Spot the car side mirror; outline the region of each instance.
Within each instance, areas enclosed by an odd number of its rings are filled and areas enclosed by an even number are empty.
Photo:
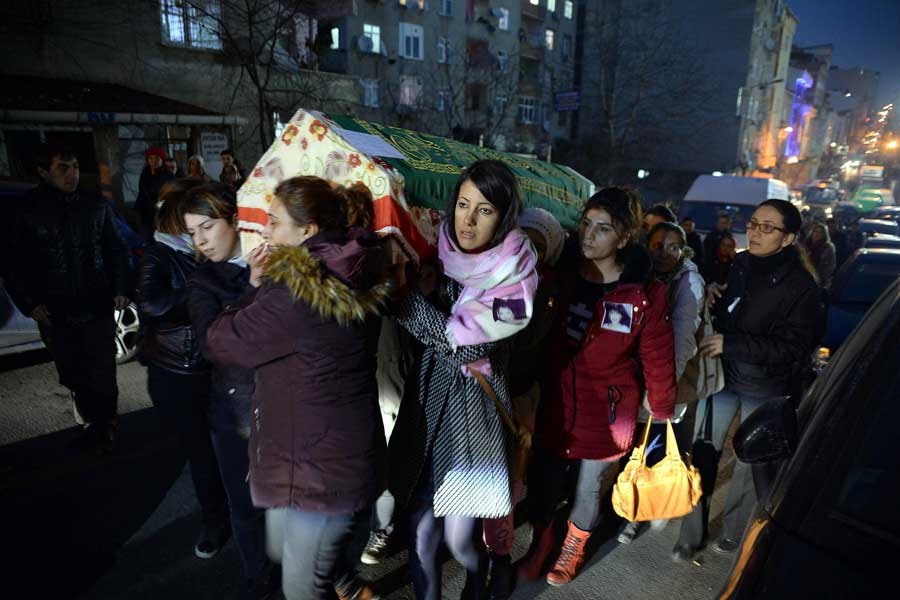
[[[751,414],[739,427],[733,438],[733,446],[738,459],[747,464],[757,464],[773,462],[790,457],[796,449],[798,438],[797,418],[793,402],[790,397],[778,397],[770,400]]]

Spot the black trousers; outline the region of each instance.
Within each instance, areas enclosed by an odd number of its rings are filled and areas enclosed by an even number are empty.
[[[109,316],[76,324],[55,321],[50,328],[41,328],[42,336],[51,352],[59,377],[59,382],[73,393],[76,407],[86,423],[108,424],[114,421],[117,414],[118,389],[116,375],[115,322],[111,310]]]
[[[209,374],[180,374],[152,365],[148,365],[148,393],[157,411],[164,429],[178,435],[190,466],[192,481],[206,526],[220,527],[228,523],[229,516],[227,499],[207,422],[207,409],[210,383]]]

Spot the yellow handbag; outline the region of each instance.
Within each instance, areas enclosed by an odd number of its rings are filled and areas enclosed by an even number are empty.
[[[641,444],[633,450],[632,455],[613,488],[612,501],[616,513],[627,520],[639,522],[680,517],[690,512],[699,501],[702,494],[700,474],[694,466],[685,463],[680,456],[671,421],[667,420],[666,456],[659,462],[651,467],[646,467],[646,454],[651,424],[648,419]]]

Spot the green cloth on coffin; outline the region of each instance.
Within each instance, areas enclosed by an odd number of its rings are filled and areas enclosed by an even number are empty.
[[[549,210],[566,229],[576,229],[581,208],[594,190],[591,182],[573,170],[565,166],[522,157],[513,154],[480,147],[436,136],[364,121],[353,117],[328,115],[343,129],[380,136],[405,156],[407,160],[383,157],[384,161],[399,171],[405,178],[405,194],[410,205],[443,210],[461,171],[478,159],[497,159],[508,165],[517,177],[525,207],[537,207]]]

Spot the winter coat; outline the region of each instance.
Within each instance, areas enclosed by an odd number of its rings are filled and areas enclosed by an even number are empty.
[[[244,437],[250,436],[251,402],[254,389],[254,369],[223,365],[212,357],[208,344],[208,328],[227,307],[238,304],[242,297],[254,290],[249,285],[249,268],[232,262],[201,262],[188,281],[188,308],[192,325],[203,357],[212,363],[211,383],[208,421],[213,431],[237,431]]]
[[[696,335],[701,323],[705,296],[705,283],[699,272],[696,264],[689,259],[684,259],[681,266],[668,285],[668,297],[674,340],[675,364],[675,375],[676,381],[680,379],[689,360],[695,356],[697,351],[697,342]]]
[[[703,265],[705,260],[704,253],[703,242],[701,236],[695,231],[686,234],[686,244],[693,250],[694,254],[692,258],[693,262],[697,265]]]
[[[822,311],[818,286],[801,262],[795,247],[788,247],[782,251],[783,264],[765,279],[753,285],[753,257],[746,251],[737,255],[729,275],[728,286],[713,307],[713,323],[715,330],[724,335],[723,364],[727,388],[736,393],[757,397],[785,395],[790,392],[792,375],[808,361],[821,327]]]
[[[531,320],[524,330],[514,336],[510,343],[512,347],[508,374],[511,398],[522,396],[540,379],[540,367],[544,364],[545,340],[555,322],[558,311],[559,286],[554,273],[548,271],[543,274],[534,299],[534,310]]]
[[[824,289],[830,289],[837,265],[835,245],[829,241],[823,241],[819,247],[811,242],[807,244],[807,251],[811,261],[816,271],[820,287]]]
[[[390,293],[390,284],[380,280],[382,255],[379,239],[363,230],[351,230],[350,234],[322,232],[299,246],[275,249],[267,263],[265,283],[238,307],[224,311],[208,331],[209,352],[216,363],[256,370],[256,390],[253,396],[253,423],[250,439],[250,487],[254,505],[267,508],[279,507],[333,514],[344,514],[369,508],[380,492],[380,472],[385,444],[378,405],[375,356],[380,319],[377,314]]]
[[[674,344],[665,285],[653,279],[650,258],[642,248],[633,245],[627,252],[623,273],[614,289],[595,303],[593,317],[577,347],[566,334],[566,318],[574,289],[577,273],[573,271],[562,275],[562,288],[557,321],[548,339],[548,346],[557,350],[549,355],[543,378],[542,397],[538,412],[536,436],[539,445],[560,457],[570,459],[614,460],[633,449],[637,416],[645,388],[654,418],[672,417],[675,398]],[[634,315],[628,333],[603,328],[608,303],[620,304]],[[613,408],[616,417],[610,422]]]
[[[43,183],[30,193],[27,201],[22,204],[13,227],[7,232],[11,237],[10,247],[15,249],[16,259],[10,263],[11,274],[8,289],[13,300],[23,314],[28,315],[39,305],[47,305],[52,323],[77,324],[113,315],[113,297],[129,295],[129,250],[117,227],[112,206],[102,198],[78,192],[67,195]]]
[[[197,266],[193,253],[176,250],[160,242],[155,242],[145,251],[140,267],[138,281],[138,304],[141,328],[139,355],[142,364],[155,366],[172,372],[185,374],[209,372],[209,365],[202,356],[197,338],[192,327],[187,304],[187,283]]]
[[[162,186],[167,182],[175,179],[174,175],[162,166],[154,175],[149,166],[145,166],[139,178],[138,194],[136,198],[134,207],[139,216],[142,227],[146,230],[152,231],[155,226],[156,205]]]
[[[507,411],[511,411],[507,380],[508,351],[506,342],[461,346],[454,351],[449,344],[446,331],[450,307],[460,295],[462,286],[450,278],[440,278],[446,308],[441,310],[417,292],[409,294],[397,313],[397,321],[425,346],[416,389],[405,398],[391,440],[390,454],[391,474],[390,488],[400,506],[408,505],[418,489],[433,489],[433,512],[438,518],[449,515],[483,518],[494,518],[509,515],[512,509],[506,445],[507,433],[494,405],[474,378],[463,373],[462,367],[485,358],[490,360],[492,375],[486,378]]]

